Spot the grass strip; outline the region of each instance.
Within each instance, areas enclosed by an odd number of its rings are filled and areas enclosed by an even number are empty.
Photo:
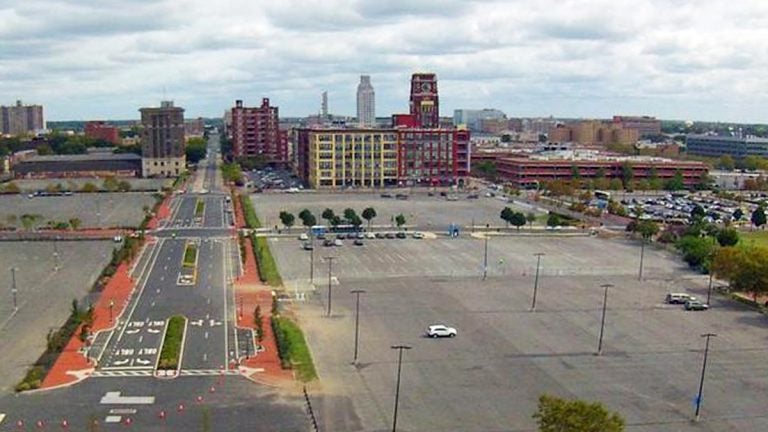
[[[169,319],[157,369],[174,370],[178,368],[180,352],[183,342],[184,330],[186,322],[186,318],[177,314]]]
[[[282,286],[282,280],[275,261],[271,251],[266,237],[258,237],[254,234],[252,237],[252,243],[261,281],[266,283],[271,286],[278,287]]]
[[[312,359],[312,357],[302,331],[295,322],[287,318],[276,316],[271,317],[272,328],[275,336],[282,367],[286,369],[294,369],[299,380],[307,382],[317,378],[317,374]]]
[[[185,248],[183,264],[184,267],[193,268],[195,267],[197,256],[197,246],[193,243],[188,243]]]
[[[203,216],[205,207],[205,202],[202,200],[198,199],[196,203],[195,212],[195,217],[199,218]]]
[[[241,205],[242,206],[246,224],[248,228],[254,229],[263,227],[256,214],[252,203],[248,196],[241,195],[239,196]]]

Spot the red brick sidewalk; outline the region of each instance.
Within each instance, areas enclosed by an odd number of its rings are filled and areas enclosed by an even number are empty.
[[[169,203],[171,198],[172,197],[168,196],[161,203],[155,216],[148,224],[148,229],[156,229],[158,226],[160,221],[169,218],[171,214],[171,211]]]

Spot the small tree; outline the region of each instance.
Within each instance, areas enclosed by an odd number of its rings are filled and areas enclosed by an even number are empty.
[[[733,215],[732,215],[734,220],[737,221],[741,220],[743,218],[744,214],[743,210],[741,208],[737,208],[733,213]]]
[[[357,217],[358,217],[354,209],[350,208],[346,208],[343,212],[344,219],[348,222],[351,223]]]
[[[333,210],[329,208],[327,208],[322,212],[321,217],[326,220],[327,220],[329,224],[334,218],[336,216]]]
[[[694,222],[702,220],[706,215],[706,213],[703,207],[699,205],[695,205],[693,209],[691,211],[691,218]]]
[[[291,213],[284,211],[279,212],[279,217],[283,225],[288,229],[292,226],[294,225],[295,219],[294,215]]]
[[[339,216],[335,215],[333,215],[329,222],[334,228],[341,224],[342,222],[341,218]]]
[[[651,238],[659,232],[659,227],[657,223],[648,220],[644,220],[636,224],[635,231],[641,235],[643,239],[647,240]]]
[[[528,223],[530,228],[532,229],[533,221],[534,223],[536,219],[536,215],[532,212],[528,212],[526,215],[526,219]]]
[[[505,222],[507,226],[508,227],[512,219],[514,212],[510,207],[504,207],[501,212],[500,214],[500,218],[505,221]]]
[[[81,188],[80,191],[84,193],[93,193],[98,191],[98,187],[94,184],[90,182],[86,182]]]
[[[717,234],[716,238],[719,245],[723,247],[734,246],[739,242],[739,234],[735,229],[731,228],[722,228]]]
[[[375,209],[371,207],[366,207],[362,212],[362,218],[366,220],[368,224],[368,230],[370,230],[371,221],[377,216]]]
[[[256,305],[254,312],[254,316],[255,334],[257,341],[261,344],[263,340],[264,336],[263,317],[261,313],[260,305]]]
[[[78,218],[72,218],[70,219],[69,220],[69,224],[73,230],[78,230],[80,227],[82,223],[80,219]]]
[[[537,412],[532,416],[537,422],[540,432],[619,432],[624,431],[625,420],[616,413],[611,413],[600,403],[591,403],[579,400],[567,400],[543,394],[539,399]]]
[[[395,222],[398,228],[401,228],[406,223],[406,219],[403,214],[398,214],[395,218]]]
[[[552,227],[561,225],[562,221],[561,217],[555,213],[549,213],[549,215],[547,219],[547,226],[552,226]]]
[[[753,212],[751,216],[751,221],[755,226],[759,228],[766,224],[766,220],[765,209],[761,204]]]
[[[510,223],[516,227],[518,231],[519,231],[521,227],[525,225],[527,221],[526,217],[523,213],[519,212],[515,212],[511,215],[510,222]]]

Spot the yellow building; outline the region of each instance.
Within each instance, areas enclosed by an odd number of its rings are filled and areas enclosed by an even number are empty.
[[[303,129],[298,131],[297,143],[299,147],[299,156],[306,155],[306,159],[299,157],[299,172],[306,170],[303,177],[307,179],[310,187],[319,189],[353,187],[382,187],[396,184],[398,177],[397,132],[392,129],[329,129],[323,130]]]

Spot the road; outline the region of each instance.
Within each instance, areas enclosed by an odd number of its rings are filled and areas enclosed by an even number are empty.
[[[240,351],[234,322],[233,279],[239,272],[239,248],[234,237],[231,208],[218,169],[218,136],[214,134],[209,139],[209,158],[202,161],[186,192],[173,196],[171,217],[150,235],[156,239],[147,243],[132,272],[137,288],[120,316],[111,317],[117,323],[114,329],[97,335],[88,355],[98,363],[90,378],[70,388],[0,400],[0,431],[17,430],[19,420],[31,425],[38,419],[48,424],[66,419],[73,426],[94,420],[108,423],[118,417],[143,431],[163,426],[163,430],[189,430],[193,425],[215,420],[229,430],[246,427],[250,430],[307,430],[308,422],[299,398],[283,397],[278,398],[271,391],[252,384],[227,366],[235,362]],[[173,315],[183,315],[187,322],[179,373],[173,380],[166,376],[155,378],[167,321]],[[206,400],[208,414],[198,414],[184,420],[178,405],[203,405]],[[196,245],[198,253],[196,265],[192,268],[183,266],[185,250],[191,244]],[[177,422],[158,422],[158,409],[174,412]],[[137,399],[123,399],[124,395],[141,397]],[[120,390],[123,396],[107,395]],[[217,393],[216,387],[226,387]],[[258,418],[248,413],[260,413]]]

